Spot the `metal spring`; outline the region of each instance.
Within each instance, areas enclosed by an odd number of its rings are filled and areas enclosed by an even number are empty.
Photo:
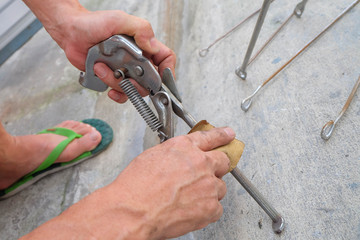
[[[130,81],[129,79],[123,79],[119,84],[122,89],[136,109],[140,114],[147,124],[152,130],[152,131],[156,131],[163,126],[161,122],[158,119],[138,92],[134,86]]]

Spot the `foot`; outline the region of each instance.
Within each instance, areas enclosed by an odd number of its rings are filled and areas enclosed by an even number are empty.
[[[5,132],[4,129],[0,129],[0,189],[5,189],[14,183],[19,179],[28,173],[36,169],[47,157],[58,144],[66,138],[66,137],[53,134],[45,134],[21,136],[12,136]],[[56,161],[57,162],[67,162],[72,160],[84,152],[92,150],[101,142],[101,134],[93,127],[87,124],[75,121],[65,121],[55,127],[60,127],[70,129],[79,134],[83,135],[83,137],[74,139],[64,150]],[[1,123],[0,128],[2,128]]]

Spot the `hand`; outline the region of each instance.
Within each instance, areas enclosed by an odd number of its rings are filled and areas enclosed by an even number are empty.
[[[77,14],[73,19],[67,28],[71,28],[67,32],[71,31],[70,38],[68,35],[60,41],[70,62],[74,64],[78,69],[84,70],[84,65],[88,49],[94,45],[116,34],[123,34],[134,37],[137,44],[158,69],[159,73],[162,74],[163,70],[168,67],[174,72],[176,60],[175,53],[155,38],[152,28],[149,22],[140,18],[127,14],[121,11],[100,11],[94,12],[84,11],[80,14]],[[120,80],[114,78],[112,70],[102,63],[99,63],[94,66],[94,73],[113,90],[108,91],[108,96],[116,102],[123,103],[128,99],[118,84]],[[144,97],[149,92],[134,82],[139,92]]]
[[[84,9],[80,14],[76,14],[68,24],[66,32],[72,33],[56,41],[62,46],[70,62],[75,66],[81,70],[85,69],[85,62],[88,50],[92,46],[116,34],[123,34],[134,37],[137,44],[158,69],[159,73],[162,74],[163,70],[168,67],[174,72],[176,60],[175,53],[155,38],[151,25],[145,20],[125,13],[121,11],[104,11],[90,12]],[[97,63],[94,67],[95,74],[112,89],[108,92],[108,96],[115,101],[119,103],[123,103],[127,101],[127,97],[118,85],[120,79],[115,79],[113,75],[113,71],[106,65],[102,63]],[[143,88],[134,81],[132,81],[142,96],[148,95],[148,91]]]
[[[87,10],[76,0],[63,0],[59,1],[39,0],[23,0],[34,13],[42,23],[51,36],[65,52],[66,55],[70,62],[81,71],[85,71],[85,62],[87,54],[89,48],[110,37],[117,34],[123,34],[134,37],[137,44],[158,69],[160,76],[164,69],[169,67],[175,74],[176,57],[174,52],[155,38],[152,28],[149,22],[138,17],[130,15],[120,10],[98,11],[92,12]],[[94,71],[97,76],[113,89],[108,94],[110,98],[120,103],[126,102],[127,98],[118,85],[119,80],[115,79],[111,70],[104,64],[97,63],[94,67]],[[148,94],[146,90],[138,86],[139,92],[144,96]]]
[[[122,172],[111,187],[115,198],[127,199],[127,210],[131,209],[147,221],[142,224],[150,225],[154,239],[173,238],[204,227],[220,218],[223,212],[223,208],[219,201],[225,196],[226,190],[225,182],[221,179],[229,170],[229,160],[223,152],[211,150],[217,147],[227,144],[234,139],[235,135],[231,129],[227,128],[228,133],[223,129],[216,129],[206,132],[196,132],[186,136],[180,136],[169,140],[146,151],[133,160],[129,166]],[[117,191],[118,187],[122,190],[125,186],[125,190]]]
[[[68,237],[88,239],[92,237],[96,239],[158,239],[173,238],[204,227],[220,218],[223,212],[223,208],[219,201],[225,196],[226,190],[225,182],[221,179],[228,171],[230,162],[225,153],[212,149],[226,144],[233,140],[235,136],[234,132],[228,128],[217,128],[204,132],[197,132],[184,136],[175,137],[161,144],[147,150],[134,159],[129,165],[117,178],[114,182],[90,195],[71,207],[56,218],[46,223],[27,236],[30,239],[45,238],[56,235],[60,240]]]

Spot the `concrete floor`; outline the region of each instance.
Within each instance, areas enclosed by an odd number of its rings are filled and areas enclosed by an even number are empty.
[[[148,19],[151,23],[158,38],[174,50],[178,56],[177,69],[178,86],[185,106],[198,120],[205,119],[217,126],[231,126],[246,145],[243,155],[238,166],[284,217],[286,221],[285,231],[280,235],[274,235],[271,226],[271,220],[236,180],[230,174],[224,177],[229,191],[222,201],[225,213],[219,221],[201,230],[186,235],[178,239],[360,239],[360,90],[355,96],[348,110],[339,122],[331,139],[327,141],[322,140],[319,133],[324,124],[340,112],[360,73],[360,5],[356,6],[309,48],[298,57],[259,92],[248,112],[243,112],[240,107],[241,101],[253,92],[255,88],[279,68],[349,5],[354,0],[310,0],[301,19],[293,18],[255,62],[247,68],[248,76],[246,81],[241,80],[233,73],[243,60],[257,17],[253,18],[229,36],[211,48],[206,57],[200,57],[198,52],[262,5],[262,0],[242,1],[227,0],[171,1],[132,1],[128,0],[120,1],[82,0],[83,4],[90,9],[121,9],[131,14]],[[17,135],[33,133],[68,119],[80,120],[92,117],[100,118],[108,122],[114,129],[114,142],[106,152],[73,168],[48,176],[10,199],[0,202],[0,239],[15,239],[31,231],[44,222],[56,216],[83,197],[112,181],[132,159],[145,149],[158,143],[157,137],[149,129],[131,104],[118,105],[107,98],[106,93],[96,93],[81,87],[77,82],[79,73],[67,60],[62,51],[42,28],[35,36],[0,67],[0,119],[10,133]],[[270,8],[254,51],[269,37],[292,11],[299,0],[276,0]],[[176,135],[185,134],[189,129],[183,122],[177,121]]]

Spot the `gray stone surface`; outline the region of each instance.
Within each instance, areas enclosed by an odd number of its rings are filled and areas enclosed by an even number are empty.
[[[276,76],[255,98],[252,106],[246,114],[240,108],[241,101],[336,17],[352,0],[309,1],[301,19],[293,18],[255,62],[247,68],[248,76],[246,81],[240,80],[233,71],[241,64],[256,21],[255,17],[224,39],[212,47],[206,57],[200,57],[198,52],[238,23],[242,19],[261,6],[262,1],[201,0],[197,1],[108,1],[82,0],[83,5],[92,10],[103,9],[120,9],[150,21],[158,38],[173,49],[177,55],[177,82],[185,107],[198,119],[205,119],[217,126],[231,126],[246,145],[239,167],[286,219],[285,231],[280,235],[275,235],[271,228],[271,220],[242,187],[231,175],[224,176],[229,191],[223,200],[224,214],[219,221],[201,230],[186,235],[178,239],[360,239],[360,101],[358,92],[348,110],[339,122],[331,139],[326,142],[319,135],[322,126],[339,113],[359,75],[360,49],[360,5],[354,8],[292,63]],[[112,181],[131,160],[145,149],[158,143],[156,136],[147,128],[144,122],[131,104],[117,105],[107,98],[106,93],[96,93],[82,88],[77,82],[79,72],[69,63],[61,50],[42,29],[24,46],[0,67],[0,118],[9,132],[15,135],[33,133],[67,119],[81,120],[92,117],[100,118],[108,122],[114,128],[115,138],[110,148],[99,156],[67,170],[48,176],[10,199],[0,202],[0,239],[15,239],[29,232],[44,222],[56,216],[81,198]],[[293,10],[298,1],[277,0],[271,5],[254,51],[262,44]],[[185,134],[189,129],[183,122],[177,121],[176,135]]]

